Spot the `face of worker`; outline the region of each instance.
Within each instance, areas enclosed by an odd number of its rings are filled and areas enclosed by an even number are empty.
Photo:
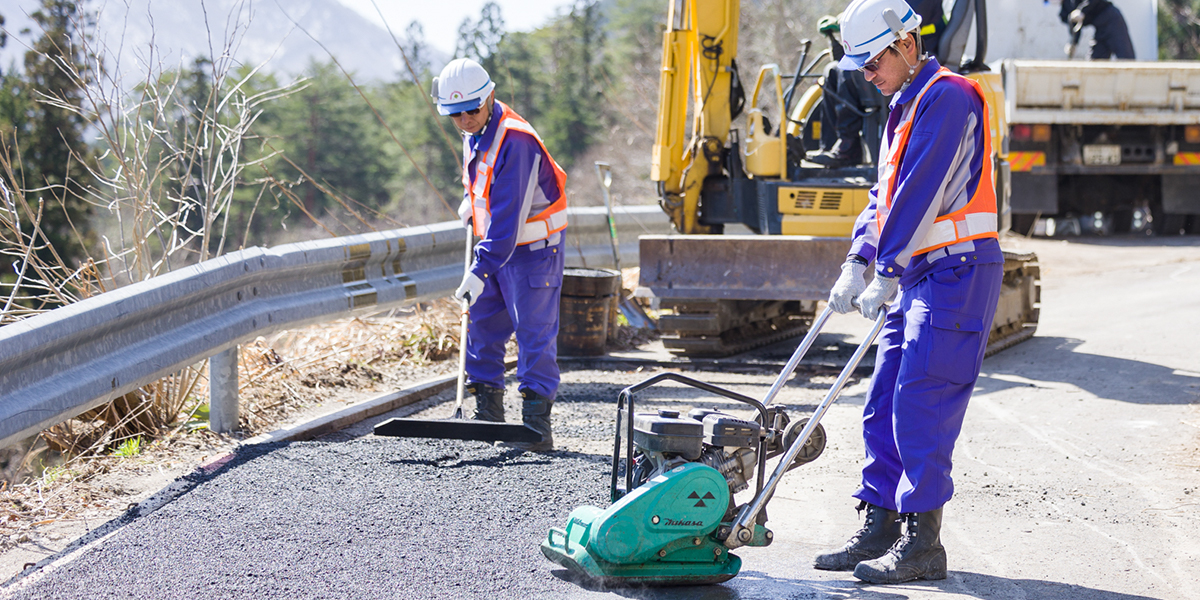
[[[889,96],[899,91],[915,74],[909,74],[910,66],[919,69],[916,44],[912,35],[908,35],[905,39],[895,43],[873,60],[876,69],[864,68],[863,73],[866,80],[876,86],[884,96]],[[867,66],[871,65],[873,61],[868,61]]]
[[[480,133],[489,121],[492,109],[494,96],[494,90],[483,103],[479,108],[483,109],[473,116],[467,112],[458,113],[458,116],[450,116],[457,127],[464,132],[473,135]]]

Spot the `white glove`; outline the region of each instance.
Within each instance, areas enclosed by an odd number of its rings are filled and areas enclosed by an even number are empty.
[[[454,293],[454,298],[460,301],[466,298],[468,302],[468,306],[472,306],[476,302],[483,291],[484,287],[484,282],[473,273],[468,272],[464,277],[460,285]]]
[[[468,198],[465,197],[458,208],[458,214],[463,224],[464,228],[470,230],[470,223],[472,216],[472,206]]]
[[[1083,25],[1084,16],[1080,9],[1074,9],[1069,15],[1069,22],[1071,25],[1073,31],[1079,31]]]
[[[877,318],[880,310],[883,305],[894,297],[898,289],[898,277],[888,278],[876,275],[871,283],[863,293],[857,297],[861,313],[866,318],[873,321]]]
[[[852,299],[860,295],[866,289],[866,282],[864,276],[867,265],[848,259],[841,267],[842,272],[832,288],[828,302],[829,307],[836,312],[842,314],[851,313],[854,309],[851,303]]]

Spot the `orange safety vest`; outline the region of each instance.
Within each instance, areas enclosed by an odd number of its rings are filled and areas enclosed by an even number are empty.
[[[526,220],[518,234],[517,245],[525,245],[545,239],[567,227],[565,183],[567,174],[552,158],[545,145],[531,125],[506,105],[496,99],[503,112],[491,145],[477,162],[474,185],[470,181],[468,169],[473,155],[468,137],[464,139],[463,183],[470,196],[475,235],[481,237],[486,235],[491,222],[490,195],[495,163],[506,134],[511,130],[527,133],[535,139],[553,168],[556,176],[559,198],[539,213]],[[530,185],[538,185],[536,173]]]
[[[992,155],[987,102],[982,89],[978,82],[953,73],[942,66],[921,90],[909,114],[896,127],[892,145],[888,145],[879,167],[879,188],[876,206],[876,216],[878,231],[882,232],[891,208],[900,164],[911,134],[913,119],[925,94],[935,81],[944,77],[957,77],[969,82],[981,99],[983,107],[983,138],[982,173],[974,195],[964,207],[952,213],[937,217],[914,256],[965,241],[991,237],[998,238],[996,201],[992,165]]]

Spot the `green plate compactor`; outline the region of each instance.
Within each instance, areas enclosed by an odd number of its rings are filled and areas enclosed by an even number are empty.
[[[813,343],[831,313],[827,308],[816,320],[762,401],[674,373],[662,373],[619,392],[610,489],[612,503],[607,509],[584,505],[570,512],[565,528],[552,528],[540,547],[545,556],[578,576],[607,586],[646,585],[693,585],[725,582],[738,574],[742,560],[729,551],[744,546],[766,546],[772,542],[773,532],[766,528],[765,507],[784,473],[818,458],[825,446],[825,432],[819,423],[883,327],[885,309],[812,415],[792,422],[782,406],[770,404]],[[669,409],[647,414],[634,412],[634,394],[669,379],[752,407],[757,415],[751,420],[714,410],[694,409],[684,415]],[[750,487],[749,480],[755,481],[755,495],[739,506],[733,495]],[[767,460],[779,456],[771,477],[766,479]]]

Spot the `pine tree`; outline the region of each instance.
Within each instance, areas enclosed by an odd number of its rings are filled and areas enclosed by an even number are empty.
[[[29,195],[30,199],[39,197],[46,203],[41,228],[58,255],[69,265],[81,261],[92,238],[90,223],[91,208],[85,197],[94,180],[85,164],[94,161],[83,137],[88,120],[83,108],[84,88],[89,82],[84,35],[93,24],[91,14],[73,0],[42,0],[41,8],[31,15],[43,32],[25,56],[27,88],[34,101],[29,103],[29,130],[27,139],[19,140],[24,161],[22,166],[25,187],[40,190]],[[48,253],[45,260],[56,263]]]
[[[278,114],[264,121],[274,124],[268,135],[281,137],[275,147],[284,154],[274,164],[272,171],[277,178],[296,183],[291,190],[300,200],[305,211],[317,218],[324,217],[345,202],[354,207],[380,207],[388,201],[385,184],[392,170],[384,161],[383,145],[386,134],[378,124],[371,110],[334,64],[312,62],[305,73],[308,78],[306,87],[280,100],[272,109]]]
[[[549,28],[548,42],[552,76],[552,89],[547,110],[538,130],[559,163],[567,167],[589,147],[598,134],[606,108],[598,87],[606,78],[604,58],[604,36],[600,2],[596,0],[577,0],[568,14],[557,19]]]
[[[501,44],[505,35],[504,22],[499,5],[494,2],[489,2],[482,7],[480,16],[478,21],[473,22],[468,18],[463,20],[459,28],[459,38],[456,45],[455,58],[469,58],[479,63],[491,74],[494,69],[494,54]]]
[[[1161,0],[1158,13],[1159,45],[1159,58],[1166,60],[1194,60],[1200,58],[1200,0]]]

